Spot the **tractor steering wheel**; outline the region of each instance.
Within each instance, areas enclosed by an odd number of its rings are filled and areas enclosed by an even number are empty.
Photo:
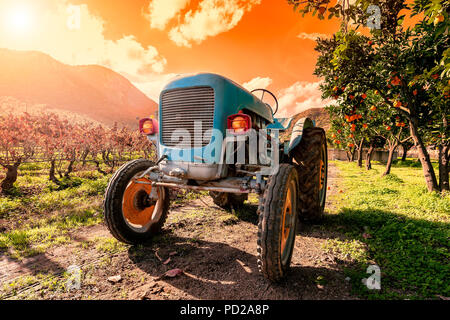
[[[274,113],[273,111],[273,115],[275,115],[277,113],[278,109],[279,106],[278,101],[274,94],[268,90],[266,89],[262,89],[262,88],[260,89],[255,89],[251,91],[252,94],[257,91],[261,91],[263,92],[260,100],[263,101],[264,95],[266,92],[271,95],[274,99],[276,103],[276,108]],[[269,106],[271,107],[270,104]]]

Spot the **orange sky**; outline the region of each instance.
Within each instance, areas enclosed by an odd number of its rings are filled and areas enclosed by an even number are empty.
[[[180,47],[168,39],[167,30],[150,29],[148,20],[143,17],[141,12],[148,7],[149,0],[118,1],[102,0],[78,0],[73,3],[88,3],[93,12],[103,17],[106,22],[105,37],[116,39],[127,34],[134,34],[143,45],[155,45],[168,62],[166,72],[189,72],[208,71],[215,72],[228,76],[241,83],[249,80],[256,76],[269,77],[274,80],[274,87],[280,89],[290,85],[298,80],[313,81],[317,79],[312,75],[316,59],[316,55],[314,51],[314,41],[296,38],[302,32],[331,34],[338,29],[338,21],[320,21],[316,18],[308,17],[303,18],[290,7],[285,0],[263,0],[260,4],[253,7],[250,12],[245,13],[237,26],[190,48]],[[195,10],[198,6],[198,1],[192,1],[187,10]]]
[[[0,0],[0,11],[3,15],[0,33],[0,46],[12,49],[42,51],[65,63],[72,64],[102,64],[126,76],[145,93],[154,99],[161,88],[174,74],[202,72],[212,72],[224,75],[242,84],[252,81],[247,87],[266,86],[280,97],[283,111],[300,111],[308,107],[323,106],[318,88],[318,79],[312,75],[316,59],[314,38],[315,34],[331,34],[338,29],[338,20],[320,21],[316,18],[308,17],[303,18],[284,0],[108,0]],[[74,11],[66,11],[70,4],[80,6],[80,27],[68,30],[67,19]]]

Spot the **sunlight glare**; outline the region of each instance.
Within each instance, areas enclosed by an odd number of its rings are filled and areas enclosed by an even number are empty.
[[[31,22],[32,18],[29,10],[25,7],[18,7],[11,9],[8,13],[8,27],[14,32],[24,32],[30,29],[31,25]]]

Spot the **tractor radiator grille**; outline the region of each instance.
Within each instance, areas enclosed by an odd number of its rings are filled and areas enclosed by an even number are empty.
[[[210,87],[193,87],[191,88],[176,89],[165,92],[162,96],[161,107],[161,127],[162,141],[165,146],[185,148],[191,148],[197,146],[204,146],[208,145],[211,139],[211,131],[206,134],[206,131],[213,128],[214,110],[214,89]],[[173,142],[171,139],[172,135],[176,129],[183,129],[190,133],[190,138],[177,138]],[[196,124],[198,133],[196,132],[198,136],[193,135]]]

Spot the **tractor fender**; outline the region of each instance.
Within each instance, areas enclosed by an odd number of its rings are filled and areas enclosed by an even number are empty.
[[[295,123],[292,130],[291,137],[288,148],[287,153],[290,156],[292,152],[299,144],[300,143],[303,136],[304,130],[308,128],[315,127],[315,122],[309,118],[305,117],[306,118],[302,118]]]

